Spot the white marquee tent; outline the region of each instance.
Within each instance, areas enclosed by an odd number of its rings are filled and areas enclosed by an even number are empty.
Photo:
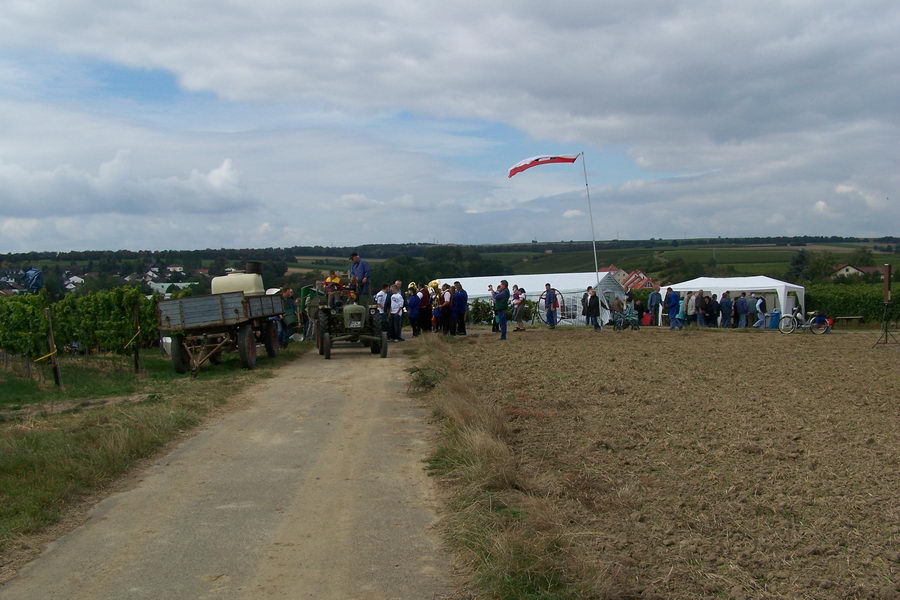
[[[741,292],[752,293],[773,294],[777,299],[777,305],[769,304],[770,312],[777,308],[782,314],[789,314],[795,304],[789,294],[794,293],[801,308],[805,313],[805,287],[785,282],[765,276],[749,276],[725,278],[702,277],[676,284],[672,284],[661,287],[660,291],[664,296],[666,291],[669,287],[683,295],[685,292],[703,290],[705,294],[715,294],[720,298],[725,291],[729,291],[732,299],[739,296]]]
[[[489,284],[496,287],[500,280],[507,280],[510,288],[515,284],[526,290],[526,295],[529,300],[537,301],[543,291],[547,283],[560,292],[570,309],[565,314],[575,313],[580,317],[580,303],[582,295],[588,286],[595,287],[606,299],[608,305],[614,297],[624,298],[625,290],[610,272],[583,272],[577,273],[528,274],[518,275],[504,275],[473,277],[439,278],[442,283],[460,282],[468,294],[470,302],[476,299],[490,299],[490,293],[487,288]],[[600,317],[604,323],[609,319],[608,311],[602,308]],[[578,322],[577,318],[571,322]]]

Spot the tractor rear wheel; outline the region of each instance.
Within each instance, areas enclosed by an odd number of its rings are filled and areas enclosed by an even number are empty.
[[[256,366],[256,341],[255,334],[250,323],[244,323],[238,328],[237,335],[237,345],[241,366],[246,369],[254,369]]]
[[[189,355],[184,345],[184,334],[176,334],[171,337],[170,354],[174,369],[176,373],[183,374],[188,372],[190,368],[190,360]]]
[[[273,358],[277,355],[278,349],[278,324],[274,321],[267,321],[262,330],[262,336],[268,358]]]
[[[332,343],[331,341],[331,337],[329,333],[325,333],[323,336],[323,352],[325,360],[331,358],[331,347]]]

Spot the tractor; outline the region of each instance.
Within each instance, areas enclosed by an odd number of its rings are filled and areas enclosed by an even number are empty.
[[[358,295],[355,285],[345,286],[333,283],[316,282],[318,294],[309,298],[306,307],[310,321],[313,325],[315,338],[319,354],[330,360],[333,345],[338,342],[357,343],[369,348],[372,354],[378,354],[382,359],[387,356],[387,334],[383,329],[383,317],[369,295]]]

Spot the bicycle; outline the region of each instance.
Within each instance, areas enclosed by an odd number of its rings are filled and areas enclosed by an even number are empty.
[[[817,312],[809,313],[813,316],[809,319],[805,319],[802,314],[799,307],[795,307],[791,315],[785,315],[778,321],[778,328],[781,333],[786,334],[792,333],[796,330],[807,330],[815,334],[820,335],[829,332],[831,328],[825,316],[821,315]]]

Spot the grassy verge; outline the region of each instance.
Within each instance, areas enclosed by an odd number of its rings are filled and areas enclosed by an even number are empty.
[[[473,570],[476,585],[485,597],[503,600],[578,600],[592,597],[581,581],[586,580],[586,570],[569,551],[563,524],[539,479],[530,476],[523,471],[509,442],[510,436],[506,418],[501,407],[473,393],[471,385],[457,373],[447,351],[447,343],[437,336],[426,336],[420,343],[423,353],[412,373],[411,389],[429,398],[442,425],[439,444],[429,460],[430,473],[439,478],[450,494],[449,510],[443,521],[444,536]]]
[[[8,549],[10,542],[19,536],[34,533],[57,521],[66,509],[85,495],[99,490],[125,473],[139,460],[152,455],[167,443],[198,424],[208,414],[255,381],[272,375],[275,368],[297,358],[309,348],[305,345],[294,345],[274,359],[260,359],[257,371],[242,371],[234,358],[220,365],[204,367],[196,380],[174,374],[169,362],[155,355],[144,360],[145,373],[137,377],[118,367],[63,371],[65,394],[70,398],[92,399],[114,394],[137,394],[136,401],[110,404],[89,409],[83,404],[58,412],[33,413],[23,418],[11,418],[0,424],[0,551]],[[43,389],[30,381],[12,380],[4,373],[2,381],[5,399],[11,397],[17,402],[52,401],[60,392]]]

